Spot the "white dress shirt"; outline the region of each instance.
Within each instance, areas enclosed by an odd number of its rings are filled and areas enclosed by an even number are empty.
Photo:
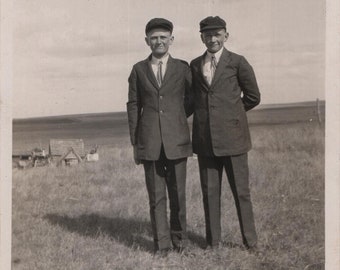
[[[162,61],[162,77],[163,79],[166,71],[168,59],[169,58],[169,54],[166,54],[166,55],[159,59],[153,56],[152,55],[151,62],[151,66],[155,76],[157,79],[158,66],[160,61]]]
[[[222,47],[219,51],[213,54],[208,51],[207,52],[202,65],[202,72],[204,77],[209,84],[210,85],[212,81],[213,77],[212,78],[211,61],[212,56],[215,56],[216,62],[216,64],[218,64],[222,53],[223,52],[223,48]]]

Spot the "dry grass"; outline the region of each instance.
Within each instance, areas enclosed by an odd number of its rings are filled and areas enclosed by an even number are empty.
[[[100,161],[96,163],[86,163],[72,167],[45,167],[13,171],[13,220],[12,269],[70,269],[74,270],[101,269],[212,269],[273,269],[277,270],[296,269],[322,269],[324,259],[324,129],[312,123],[294,125],[256,126],[252,127],[253,149],[249,154],[252,196],[261,254],[250,254],[239,247],[241,239],[237,217],[231,193],[227,183],[224,178],[223,187],[222,222],[224,247],[216,253],[204,252],[204,222],[203,207],[196,159],[188,159],[187,199],[188,225],[191,251],[190,256],[180,256],[173,253],[167,259],[154,260],[152,254],[153,245],[149,221],[148,202],[142,166],[134,166],[128,138],[119,147],[99,148]],[[227,243],[234,243],[235,247],[228,247]]]

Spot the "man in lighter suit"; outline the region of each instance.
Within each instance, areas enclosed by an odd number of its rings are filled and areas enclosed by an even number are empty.
[[[133,66],[129,79],[129,90],[127,108],[131,142],[134,149],[134,156],[136,164],[142,163],[144,167],[146,184],[149,197],[150,215],[154,241],[155,253],[164,256],[173,248],[181,253],[187,245],[185,188],[186,184],[186,171],[187,157],[192,155],[192,149],[186,111],[186,104],[190,103],[191,75],[189,65],[183,61],[172,58],[168,51],[174,39],[172,34],[173,24],[168,20],[161,18],[154,18],[147,23],[145,30],[146,36],[145,40],[152,52],[147,59],[139,62]],[[167,218],[167,203],[166,188],[170,202],[170,227]]]
[[[207,49],[205,53],[191,62],[194,97],[193,142],[193,150],[198,156],[199,167],[205,214],[207,247],[213,249],[220,246],[221,238],[221,186],[223,169],[225,169],[234,198],[240,225],[243,243],[247,249],[255,249],[257,242],[252,203],[250,196],[247,152],[251,149],[251,143],[246,112],[260,103],[260,94],[253,69],[244,57],[227,50],[224,45],[228,38],[225,21],[218,16],[214,17],[210,16],[204,19],[200,23],[201,38]]]

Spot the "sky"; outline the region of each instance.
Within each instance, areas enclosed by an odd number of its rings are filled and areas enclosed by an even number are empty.
[[[234,52],[245,56],[254,69],[262,97],[262,104],[276,104],[309,101],[325,98],[324,88],[325,34],[325,2],[320,0],[185,0],[143,0],[121,0],[14,0],[13,51],[13,88],[12,113],[14,118],[21,118],[89,113],[125,111],[128,91],[128,77],[134,63],[146,58],[151,52],[144,40],[146,23],[152,18],[163,17],[173,22],[175,39],[170,49],[170,53],[173,57],[182,59],[188,62],[205,52],[205,47],[200,38],[199,23],[204,17],[217,15],[226,20],[229,38],[224,47]]]

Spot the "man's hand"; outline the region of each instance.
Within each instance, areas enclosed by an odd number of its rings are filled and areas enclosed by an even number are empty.
[[[136,165],[140,165],[141,164],[141,160],[137,158],[137,147],[135,144],[133,147],[134,160]]]

